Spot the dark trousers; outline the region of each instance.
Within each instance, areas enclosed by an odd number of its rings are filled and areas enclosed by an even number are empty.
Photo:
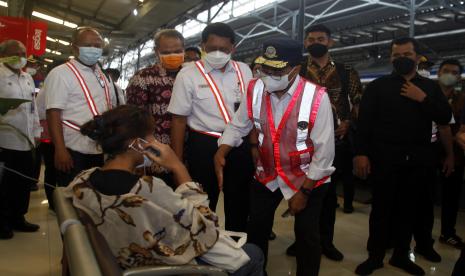
[[[460,256],[455,265],[451,276],[461,276],[465,275],[465,249],[462,249],[461,252]]]
[[[295,216],[295,220],[294,231],[296,236],[297,262],[297,276],[309,276],[318,275],[321,257],[319,222],[323,200],[328,188],[327,183],[313,190],[311,195],[308,200],[307,207]],[[248,228],[248,242],[253,243],[260,247],[264,253],[265,257],[265,268],[268,252],[268,241],[272,228],[274,215],[277,208],[283,197],[282,192],[278,189],[273,192],[257,181],[254,180],[251,189],[250,197],[251,207]]]
[[[457,166],[452,174],[448,177],[441,173],[442,200],[441,213],[441,234],[447,238],[456,234],[455,228],[459,206],[463,183],[464,167],[462,166],[459,167]]]
[[[103,154],[84,154],[67,148],[72,158],[74,167],[68,172],[64,172],[57,170],[57,182],[58,186],[66,187],[78,174],[84,170],[89,169],[93,167],[99,167],[103,166],[104,161]]]
[[[233,231],[245,231],[247,227],[247,219],[249,212],[249,190],[250,184],[253,178],[254,168],[249,145],[246,141],[239,147],[232,149],[226,159],[226,165],[224,169],[223,191],[224,193],[225,229]],[[214,168],[213,158],[218,148],[217,138],[191,131],[189,134],[187,149],[187,160],[190,174],[194,181],[199,182],[207,193],[210,201],[210,208],[215,211],[218,200],[219,190],[217,179]]]
[[[428,175],[428,167],[417,165],[397,165],[385,163],[378,163],[372,162],[373,192],[373,199],[369,222],[369,235],[367,247],[369,251],[370,256],[379,260],[384,258],[386,249],[389,241],[392,238],[394,245],[394,250],[393,257],[407,258],[410,247],[410,242],[412,237],[414,220],[416,215],[420,213],[418,208],[419,196],[424,188],[424,184]]]
[[[30,187],[35,182],[10,171],[3,169],[3,175],[0,184],[0,224],[4,224],[8,225],[17,221],[21,221],[28,210],[30,195]],[[32,151],[20,151],[0,148],[0,161],[4,162],[4,166],[17,171],[27,176],[32,177],[33,175],[33,156]]]
[[[338,182],[342,181],[344,186],[344,202],[345,206],[352,206],[352,203],[354,195],[354,188],[352,172],[351,154],[349,148],[346,144],[336,146],[335,153],[335,158],[333,164],[336,170],[331,177],[332,181],[328,185],[328,190],[324,199],[320,221],[320,236],[323,249],[333,247],[334,229],[335,221],[336,217],[337,199],[336,186]]]
[[[54,145],[51,143],[45,143],[43,142],[39,144],[39,151],[43,159],[44,164],[45,168],[44,175],[44,183],[45,181],[44,187],[49,206],[52,209],[54,209],[53,195],[54,189],[57,181],[56,172],[54,164]]]
[[[432,247],[434,243],[434,239],[432,237],[432,232],[434,224],[434,188],[436,184],[436,172],[438,171],[433,166],[426,170],[426,177],[422,182],[418,183],[418,189],[420,189],[415,192],[418,194],[417,211],[414,217],[413,236],[416,243],[416,247],[423,249],[428,249]],[[397,227],[394,223],[393,228]],[[421,179],[416,180],[421,182]]]
[[[349,144],[345,143],[340,145],[336,145],[335,150],[335,156],[333,164],[336,170],[331,177],[333,183],[342,182],[343,187],[344,203],[344,207],[352,207],[354,196],[355,190],[354,186],[355,180],[353,173],[353,164],[352,162],[353,158],[353,154]]]

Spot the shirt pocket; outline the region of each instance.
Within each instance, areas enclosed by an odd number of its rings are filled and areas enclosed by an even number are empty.
[[[196,94],[196,98],[199,100],[203,100],[210,99],[214,97],[213,93],[209,86],[206,84],[204,85],[200,85],[197,87]]]

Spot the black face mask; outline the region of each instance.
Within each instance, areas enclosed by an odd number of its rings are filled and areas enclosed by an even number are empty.
[[[416,63],[415,65],[415,61],[409,58],[405,57],[400,57],[393,60],[393,66],[396,72],[401,75],[406,75],[410,73],[414,70]]]
[[[328,51],[328,47],[325,45],[317,43],[310,45],[307,49],[309,53],[312,57],[319,58],[325,55]]]

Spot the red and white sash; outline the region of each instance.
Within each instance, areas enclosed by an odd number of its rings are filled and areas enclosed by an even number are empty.
[[[90,111],[94,117],[100,114],[98,110],[94,100],[86,83],[83,77],[79,71],[76,67],[72,62],[65,62],[66,65],[71,71],[75,76],[83,92]],[[110,95],[109,86],[106,79],[100,69],[98,69],[98,73],[101,80],[103,80],[105,96],[106,100],[107,108],[110,109],[111,107],[111,100]],[[77,131],[80,131],[80,126],[72,122],[67,120],[63,120],[63,124]]]
[[[228,124],[232,118],[227,109],[227,105],[226,105],[218,87],[210,74],[211,73],[206,73],[206,71],[202,61],[196,61],[195,64],[199,70],[201,74],[207,82],[214,96],[218,106],[220,113],[224,120],[225,124]],[[240,87],[241,94],[245,94],[245,86],[242,75],[239,65],[236,61],[231,61],[233,67],[236,73]],[[221,133],[212,131],[206,132],[194,130],[198,132],[219,138],[221,135]]]

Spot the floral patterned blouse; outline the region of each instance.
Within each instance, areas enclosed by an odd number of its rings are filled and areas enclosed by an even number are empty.
[[[152,66],[138,71],[130,80],[126,91],[127,103],[138,106],[153,114],[155,119],[156,127],[154,135],[157,140],[166,144],[170,144],[170,136],[171,116],[167,111],[167,110],[171,97],[173,85],[177,73],[172,73],[168,72],[159,64],[155,64]]]
[[[79,174],[65,190],[66,197],[71,198],[73,205],[88,214],[100,232],[104,234],[106,240],[112,252],[123,269],[134,267],[161,264],[178,265],[196,263],[194,258],[202,255],[215,245],[219,237],[218,218],[208,207],[209,202],[206,194],[198,183],[190,182],[182,184],[174,191],[160,179],[149,176],[141,177],[128,193],[120,195],[106,195],[95,189],[89,179],[93,172],[100,168],[92,168]]]

